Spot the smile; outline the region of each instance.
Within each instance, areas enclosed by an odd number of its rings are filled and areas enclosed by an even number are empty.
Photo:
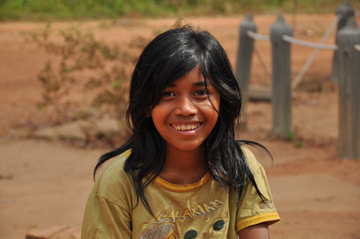
[[[196,124],[186,124],[188,125],[180,124],[172,124],[171,126],[177,130],[182,131],[194,130],[194,129],[198,128],[201,124],[202,123],[198,123]]]

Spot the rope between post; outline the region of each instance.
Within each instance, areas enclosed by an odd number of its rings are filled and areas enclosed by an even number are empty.
[[[358,51],[359,53],[360,51],[360,44],[356,43],[355,45],[354,43],[354,49]]]
[[[292,83],[292,89],[295,89],[298,84],[314,60],[320,50],[320,49],[316,48],[318,49],[314,49],[312,53],[308,59],[299,72],[294,79],[294,80]],[[340,20],[341,18],[340,14],[338,14],[335,18],[330,26],[322,38],[319,44],[324,44],[330,36],[333,31]]]
[[[337,50],[337,45],[333,44],[332,45],[322,44],[313,43],[297,39],[294,38],[287,35],[282,35],[282,39],[287,42],[292,43],[303,46],[312,48],[328,50]]]
[[[270,40],[270,36],[266,35],[261,35],[251,31],[248,31],[246,32],[248,37],[252,38],[257,40],[268,41]]]

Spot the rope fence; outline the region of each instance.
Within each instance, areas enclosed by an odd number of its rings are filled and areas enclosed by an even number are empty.
[[[315,59],[318,54],[320,50],[319,48],[316,48],[312,53],[299,72],[294,79],[294,80],[292,83],[292,89],[295,89],[298,84],[301,80],[304,75]],[[335,18],[330,26],[322,38],[320,42],[320,44],[324,44],[328,39],[335,28],[339,22],[341,18],[340,14],[337,14]]]
[[[260,53],[257,49],[257,48],[254,47],[254,51],[257,56],[258,57],[261,64],[264,70],[266,75],[268,76],[271,81],[272,78],[271,73],[268,69]]]
[[[250,31],[248,31],[246,32],[249,37],[256,40],[266,41],[270,41],[270,36],[266,35],[255,34],[257,33]]]
[[[292,37],[292,28],[284,19],[281,14],[275,23],[270,27],[270,35],[262,35],[256,33],[257,26],[252,20],[252,16],[248,15],[240,24],[240,38],[236,70],[236,75],[244,95],[245,103],[249,97],[248,92],[251,58],[253,51],[258,56],[262,65],[272,81],[271,97],[273,112],[273,134],[281,136],[285,136],[292,131],[291,122],[291,93],[296,87],[314,60],[320,50],[333,50],[334,52],[332,79],[334,76],[338,78],[339,86],[339,154],[340,158],[356,158],[360,159],[360,127],[358,127],[360,120],[360,66],[360,29],[354,17],[354,10],[348,1],[345,1],[339,9],[335,18],[327,30],[319,43],[315,43],[302,40]],[[291,84],[291,66],[290,49],[291,43],[305,47],[314,48],[314,50]],[[267,41],[271,41],[272,51],[272,73],[271,77],[260,54],[254,46],[254,40]],[[331,34],[337,25],[336,44],[325,44]],[[245,117],[245,124],[242,125],[246,127],[246,107],[243,107],[242,116]]]
[[[359,53],[360,51],[360,44],[354,44],[354,49],[358,51]]]
[[[251,31],[247,31],[246,33],[248,37],[253,39],[255,40],[266,41],[270,41],[270,36],[266,35],[261,35]],[[254,51],[257,56],[258,57],[261,64],[266,74],[269,78],[271,81],[271,74],[268,69],[259,51],[254,46]]]
[[[333,31],[340,20],[341,19],[340,15],[337,15],[328,29],[321,40],[319,44],[314,43],[300,40],[291,37],[286,35],[282,36],[283,40],[288,42],[307,47],[315,48],[315,49],[302,68],[294,79],[292,83],[292,89],[295,89],[298,84],[312,63],[319,52],[320,49],[331,50],[337,50],[337,45],[331,44],[333,45],[326,45],[324,44],[327,40]],[[255,40],[270,41],[270,36],[266,35],[261,35],[251,31],[246,31],[247,36]],[[260,60],[265,71],[268,72],[268,71],[261,56],[258,51],[257,52],[255,48],[255,52]]]
[[[282,39],[287,42],[299,45],[306,47],[318,49],[329,50],[336,50],[338,49],[337,45],[333,44],[329,45],[324,44],[320,44],[309,42],[302,40],[297,39],[290,36],[284,35],[282,35]]]

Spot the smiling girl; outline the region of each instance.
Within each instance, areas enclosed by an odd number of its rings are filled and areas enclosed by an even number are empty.
[[[130,98],[127,114],[128,124],[133,133],[130,138],[122,147],[101,156],[94,170],[94,174],[104,162],[116,156],[97,179],[86,206],[82,230],[82,239],[103,238],[165,239],[222,238],[269,238],[268,225],[280,220],[274,206],[263,167],[256,160],[253,154],[244,145],[260,145],[253,142],[235,140],[234,126],[241,109],[241,97],[240,90],[225,52],[217,40],[206,31],[196,30],[189,26],[183,28],[170,30],[159,35],[145,48],[139,59],[132,76],[130,91]]]

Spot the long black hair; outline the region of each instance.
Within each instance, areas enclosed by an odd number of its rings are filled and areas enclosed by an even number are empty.
[[[164,88],[176,80],[190,72],[194,67],[198,66],[205,80],[209,80],[218,92],[220,97],[219,117],[215,126],[204,143],[205,158],[212,176],[223,188],[231,187],[236,191],[238,201],[246,181],[251,180],[261,198],[264,199],[246,162],[245,156],[240,147],[243,144],[260,145],[254,142],[235,140],[235,124],[239,116],[241,108],[241,93],[226,53],[220,44],[209,32],[199,30],[187,25],[181,28],[169,30],[159,35],[148,44],[142,53],[135,67],[131,81],[129,101],[126,116],[128,125],[132,131],[132,135],[126,143],[119,148],[105,154],[101,156],[94,170],[94,177],[96,172],[103,163],[111,158],[120,154],[127,150],[132,149],[131,154],[125,161],[124,170],[132,176],[134,186],[137,194],[146,209],[153,215],[143,189],[159,175],[165,163],[166,153],[165,142],[156,129],[151,117],[148,116],[152,108],[159,103]]]

